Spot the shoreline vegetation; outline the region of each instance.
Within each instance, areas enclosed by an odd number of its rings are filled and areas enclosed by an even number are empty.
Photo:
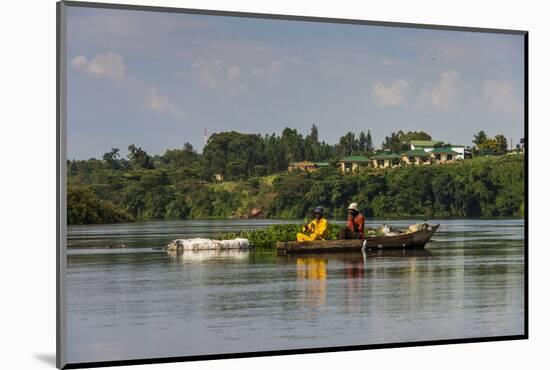
[[[376,153],[364,132],[356,139],[352,132],[343,136],[338,144],[330,145],[317,140],[316,126],[305,138],[294,130],[284,129],[282,136],[264,136],[229,132],[211,135],[201,155],[188,143],[181,149],[169,150],[163,155],[151,156],[132,144],[128,149],[128,158],[119,158],[119,150],[115,148],[98,159],[68,161],[67,219],[69,225],[86,224],[102,224],[151,220],[245,218],[302,219],[310,216],[311,209],[318,205],[324,206],[329,218],[345,218],[349,202],[358,202],[367,217],[425,219],[436,218],[517,217],[524,215],[524,155],[503,155],[496,147],[494,152],[474,152],[474,158],[441,165],[411,166],[384,169],[366,168],[354,174],[342,174],[337,167],[338,159],[346,155],[368,155]],[[288,163],[305,158],[314,161],[326,161],[329,165],[312,172],[299,171],[287,172]],[[400,133],[387,137],[384,144],[405,147],[404,140],[431,139],[428,134],[416,132]],[[216,174],[223,174],[224,181],[216,181]]]

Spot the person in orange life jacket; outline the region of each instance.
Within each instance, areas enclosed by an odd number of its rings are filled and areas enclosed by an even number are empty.
[[[357,203],[351,203],[348,209],[348,219],[345,227],[342,228],[339,233],[339,239],[364,239],[364,228],[365,218],[359,210]]]
[[[326,239],[328,231],[328,223],[327,219],[323,217],[324,213],[324,209],[320,206],[315,208],[314,213],[315,219],[308,224],[303,227],[302,233],[297,233],[297,241],[305,241],[322,240]]]

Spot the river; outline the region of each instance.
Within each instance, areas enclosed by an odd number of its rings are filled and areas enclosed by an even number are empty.
[[[514,335],[524,334],[524,221],[519,219],[467,220],[430,220],[442,225],[422,253],[357,253],[296,256],[278,256],[273,252],[213,252],[170,254],[155,249],[176,238],[211,237],[221,232],[248,229],[289,221],[262,220],[170,221],[109,225],[73,226],[68,228],[67,306],[67,358],[70,363],[288,349]],[[385,223],[396,226],[408,225],[417,221],[398,220]],[[124,249],[104,249],[123,245]]]

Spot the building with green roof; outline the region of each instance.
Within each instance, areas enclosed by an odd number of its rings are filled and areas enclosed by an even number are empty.
[[[382,152],[372,156],[372,159],[398,159],[401,157],[397,154],[393,153],[386,153]]]
[[[381,151],[369,157],[358,155],[344,157],[339,162],[339,168],[342,173],[352,173],[368,167],[379,168],[389,168],[398,167],[404,165],[425,165],[447,163],[451,163],[464,158],[464,146],[458,145],[449,146],[440,141],[429,140],[431,141],[414,140],[410,141],[411,149],[399,154],[385,151]]]
[[[339,161],[340,170],[342,173],[346,173],[357,172],[364,168],[368,167],[370,163],[370,158],[365,156],[355,155],[357,156],[349,156],[345,157]]]
[[[438,148],[435,148],[429,152],[430,155],[433,160],[437,163],[453,162],[457,160],[457,155],[458,157],[459,153],[448,147],[442,147]]]
[[[411,151],[412,150],[420,149],[427,150],[425,149],[430,150],[436,147],[443,145],[443,141],[429,140],[411,140],[409,143]]]
[[[459,154],[451,148],[445,147],[441,147],[443,148],[434,148],[431,152],[430,150],[430,154],[436,153],[443,154]]]
[[[449,148],[456,152],[456,159],[465,159],[469,155],[469,151],[467,149],[464,145],[446,144],[442,141],[434,140],[411,140],[409,143],[411,150],[423,150],[426,152],[431,152],[435,149],[444,147]],[[451,153],[440,153],[443,154],[453,154]]]
[[[369,162],[370,160],[370,158],[366,156],[357,155],[355,156],[348,156],[342,159],[341,161],[352,162]]]
[[[422,149],[416,149],[414,150],[410,150],[401,154],[401,156],[414,156],[425,157],[429,157],[430,154]]]
[[[288,172],[299,171],[312,172],[316,170],[321,167],[328,167],[330,164],[327,162],[316,162],[306,161],[303,161],[299,162],[293,162],[289,163],[288,170]]]
[[[430,157],[431,157],[430,153],[422,149],[412,149],[408,151],[401,154],[401,158],[402,162],[406,165],[429,164],[431,163]]]
[[[372,161],[373,167],[378,168],[386,168],[399,166],[401,157],[399,154],[382,152],[371,157]]]

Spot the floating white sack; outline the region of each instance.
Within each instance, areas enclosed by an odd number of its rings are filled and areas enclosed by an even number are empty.
[[[238,238],[231,240],[215,240],[203,238],[196,238],[192,239],[178,239],[174,240],[167,245],[167,251],[188,251],[211,250],[247,249],[249,249],[250,245],[248,239]]]

